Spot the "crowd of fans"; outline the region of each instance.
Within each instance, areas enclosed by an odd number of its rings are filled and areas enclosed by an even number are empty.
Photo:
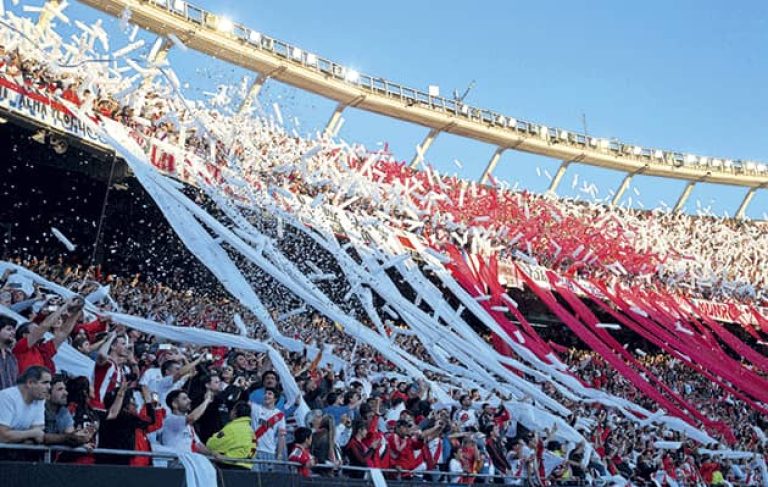
[[[478,250],[496,249],[503,258],[530,258],[549,268],[630,284],[656,285],[694,297],[764,304],[768,285],[768,239],[764,223],[654,210],[648,211],[602,205],[514,191],[500,185],[487,186],[440,175],[434,170],[414,171],[386,154],[369,154],[361,147],[340,146],[326,136],[313,140],[289,135],[273,122],[259,118],[247,119],[224,114],[218,95],[212,107],[193,108],[175,95],[173,84],[166,82],[126,95],[118,90],[127,85],[114,82],[106,66],[97,64],[64,69],[39,60],[41,54],[23,43],[9,39],[0,49],[0,74],[29,90],[58,97],[78,105],[92,107],[95,113],[120,121],[134,130],[135,136],[162,142],[169,147],[184,147],[182,153],[159,155],[155,162],[164,169],[181,176],[190,172],[183,159],[192,156],[207,160],[211,177],[220,177],[219,168],[237,161],[243,177],[258,188],[283,187],[314,198],[321,192],[338,205],[351,196],[344,209],[368,216],[386,214],[389,224],[431,237],[437,244],[452,243],[467,247],[479,239]],[[376,183],[365,188],[358,172]],[[81,52],[74,61],[81,61],[87,56]],[[203,131],[200,121],[212,123]],[[309,171],[299,171],[300,160]],[[250,137],[230,137],[229,132]],[[311,152],[310,161],[303,160]]]
[[[152,464],[150,457],[89,454],[94,447],[130,451],[171,450],[209,454],[222,468],[275,469],[270,460],[294,461],[302,475],[363,475],[344,466],[394,469],[387,475],[465,484],[485,481],[474,474],[494,474],[493,482],[541,484],[550,481],[575,483],[616,475],[639,483],[759,485],[757,458],[766,459],[764,419],[735,399],[719,400],[723,391],[667,356],[643,358],[653,373],[688,397],[708,417],[727,420],[737,430],[738,447],[754,456],[729,459],[701,451],[704,445],[654,426],[640,427],[595,404],[568,404],[595,452],[587,456],[584,444],[565,444],[554,440],[555,431],[532,432],[512,419],[507,408],[473,390],[455,391],[452,405],[435,401],[425,384],[405,379],[376,351],[349,338],[325,318],[309,313],[278,321],[282,333],[308,344],[331,344],[350,365],[347,369],[319,366],[319,356],[310,361],[307,353],[283,351],[311,412],[297,427],[296,404],[289,404],[267,356],[240,350],[170,344],[110,321],[108,309],[167,323],[237,333],[233,315],[249,316],[239,305],[222,297],[202,296],[134,276],[102,276],[93,270],[35,261],[25,266],[81,295],[68,301],[9,272],[0,281],[0,304],[24,319],[0,318],[0,442],[85,446],[87,450],[60,455],[61,462]],[[433,171],[412,172],[383,154],[369,154],[322,137],[314,141],[290,136],[267,120],[227,116],[211,108],[192,110],[177,97],[170,82],[120,99],[115,82],[99,84],[107,68],[94,65],[72,71],[39,61],[39,53],[6,30],[0,69],[4,77],[33,92],[59,97],[126,124],[137,137],[157,139],[208,161],[213,179],[222,177],[217,168],[236,165],[245,180],[283,200],[285,190],[314,203],[323,198],[362,218],[374,215],[439,244],[453,243],[478,252],[498,252],[506,258],[530,260],[557,270],[626,283],[662,286],[694,296],[763,304],[768,286],[768,238],[762,224],[606,207],[515,192],[443,177]],[[566,358],[574,373],[597,388],[641,403],[643,398],[622,377],[591,352],[571,351]],[[94,361],[91,376],[71,376],[57,372],[54,358],[65,343]],[[103,314],[84,313],[84,299],[108,283],[112,300],[101,299]],[[402,334],[397,343],[426,360],[418,342]],[[166,157],[163,169],[183,177],[184,156],[171,163]],[[188,122],[202,119],[215,121],[215,134]],[[264,329],[254,328],[253,337],[267,339]]]
[[[91,272],[36,262],[34,268],[59,278],[83,297],[64,300],[9,270],[0,279],[0,304],[29,320],[20,324],[3,316],[0,331],[0,413],[0,442],[79,446],[139,451],[167,448],[210,454],[222,468],[275,469],[279,466],[247,460],[289,460],[302,475],[362,477],[363,471],[344,470],[344,466],[395,469],[389,476],[474,484],[487,480],[472,474],[495,474],[494,482],[526,482],[535,485],[548,481],[573,484],[612,475],[622,475],[640,484],[661,479],[669,485],[719,484],[728,481],[744,485],[759,485],[754,458],[726,459],[700,453],[695,442],[666,431],[663,436],[653,427],[640,428],[604,409],[585,404],[571,404],[574,419],[578,418],[596,451],[586,459],[583,445],[563,444],[548,437],[554,432],[534,433],[512,419],[504,406],[483,400],[476,391],[463,391],[454,404],[435,403],[424,384],[372,371],[387,371],[387,363],[373,355],[360,357],[353,370],[334,371],[300,354],[289,354],[291,369],[311,410],[303,427],[296,427],[296,404],[288,404],[277,376],[265,355],[227,349],[173,345],[111,322],[107,310],[117,305],[145,315],[153,312],[152,286],[143,286],[138,279],[110,279],[116,304],[103,299],[103,312],[87,319],[82,307],[94,284]],[[713,415],[737,415],[732,419],[742,422],[741,449],[766,456],[762,423],[742,408],[719,401],[701,378],[687,374],[666,356],[648,357],[646,361],[689,395],[711,402]],[[631,397],[624,381],[591,353],[572,349],[565,358],[568,364],[595,387]],[[54,357],[65,342],[94,360],[93,375],[73,377],[55,368]],[[58,462],[152,465],[149,457],[96,454],[86,452],[62,454]],[[167,300],[173,301],[185,294],[166,289]]]

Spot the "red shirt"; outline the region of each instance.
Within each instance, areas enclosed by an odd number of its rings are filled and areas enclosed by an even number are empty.
[[[387,439],[392,465],[408,471],[413,470],[418,467],[421,462],[421,450],[424,442],[409,437],[403,438],[392,432]],[[419,453],[418,458],[415,452]]]
[[[700,474],[705,483],[710,484],[712,481],[714,472],[719,469],[719,464],[712,462],[708,462],[701,465],[700,470]]]
[[[377,439],[381,439],[379,446],[369,461],[373,468],[390,468],[390,461],[388,443],[383,434],[378,429],[379,416],[374,416],[369,423],[368,433],[362,442],[366,447],[371,448]]]
[[[31,347],[29,347],[27,337],[24,337],[16,343],[13,349],[13,353],[17,360],[18,364],[19,376],[29,367],[35,365],[44,366],[50,370],[51,374],[55,374],[56,369],[52,359],[57,352],[56,344],[51,340],[45,342],[39,341]]]
[[[155,409],[155,421],[145,429],[141,428],[136,428],[135,433],[135,451],[147,452],[152,451],[150,443],[147,434],[162,429],[166,411],[162,406]],[[130,466],[152,466],[152,458],[145,456],[137,456],[130,459]],[[138,416],[144,421],[149,422],[150,418],[147,410],[147,406],[145,403],[142,407]]]
[[[288,459],[289,462],[295,462],[300,464],[300,467],[298,467],[298,472],[301,476],[306,477],[310,477],[310,466],[312,457],[308,450],[301,445],[296,445],[290,455]]]
[[[80,330],[84,330],[87,336],[87,338],[90,342],[94,342],[97,334],[107,331],[107,324],[102,322],[98,319],[92,322],[84,324],[78,324],[73,328],[72,335],[76,335]]]

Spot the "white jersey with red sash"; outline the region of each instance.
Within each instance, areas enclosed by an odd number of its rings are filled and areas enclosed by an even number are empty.
[[[123,366],[118,365],[110,359],[103,364],[95,364],[94,371],[91,380],[94,389],[95,395],[90,404],[95,409],[103,411],[106,410],[104,403],[104,399],[108,393],[119,388],[123,381],[125,376],[125,371]]]
[[[658,485],[662,487],[679,487],[677,480],[666,472],[666,471],[662,469],[656,471],[653,477],[653,481]]]
[[[439,436],[424,444],[422,456],[427,470],[434,471],[438,470],[442,459],[443,447],[443,439]]]
[[[277,447],[278,433],[281,430],[285,430],[286,426],[285,416],[283,412],[276,408],[268,409],[261,405],[255,403],[251,403],[252,411],[251,420],[254,431],[254,435],[258,445],[258,451],[272,454],[276,454]]]

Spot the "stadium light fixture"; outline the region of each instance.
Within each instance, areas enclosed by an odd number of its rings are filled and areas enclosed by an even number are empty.
[[[185,12],[187,3],[183,0],[174,0],[173,7],[177,12]]]
[[[653,157],[660,160],[664,158],[664,154],[663,153],[661,150],[655,150],[653,153]]]
[[[254,44],[259,44],[261,40],[262,36],[259,32],[254,31],[250,31],[249,36],[249,41]]]
[[[346,70],[345,76],[345,80],[352,83],[356,83],[359,79],[360,75],[358,71],[349,69],[351,70]]]
[[[638,156],[642,154],[642,148],[639,146],[634,146],[632,150],[633,155]]]
[[[306,63],[309,65],[316,65],[317,63],[317,57],[315,54],[311,53],[307,53],[306,58]]]
[[[217,30],[223,33],[231,33],[234,29],[234,23],[229,18],[225,17],[220,17],[217,22],[216,26]]]
[[[440,95],[440,87],[436,85],[429,85],[428,88],[428,93],[430,97],[439,97]]]
[[[297,60],[301,60],[302,56],[303,53],[301,49],[296,47],[293,47],[292,50],[292,55],[293,59]]]

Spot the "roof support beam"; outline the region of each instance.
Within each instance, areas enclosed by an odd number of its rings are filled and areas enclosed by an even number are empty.
[[[562,162],[552,180],[549,187],[548,192],[554,194],[556,194],[557,189],[565,174],[569,166],[572,161],[562,161]]]
[[[690,196],[697,183],[696,181],[689,181],[677,201],[673,209],[673,213],[678,213],[682,210]]]
[[[238,110],[238,114],[242,115],[249,110],[253,103],[253,102],[258,96],[264,84],[269,77],[268,75],[263,74],[259,74],[258,76],[251,85],[248,92],[246,96],[243,100]]]
[[[440,132],[440,130],[432,128],[419,146],[416,147],[416,153],[410,165],[411,168],[415,168],[422,162],[425,155],[427,151],[434,141],[437,136]]]
[[[747,207],[748,207],[754,197],[756,192],[759,188],[751,188],[747,193],[741,203],[735,215],[735,219],[744,219]]]
[[[168,37],[162,37],[162,42],[158,50],[147,58],[149,64],[157,66],[167,59],[168,54],[174,44]],[[142,88],[148,88],[151,84],[156,74],[156,69],[150,68],[144,78],[142,84]]]
[[[48,28],[53,17],[53,12],[60,7],[61,1],[59,0],[47,0],[43,7],[38,19],[37,27],[40,32],[44,31]]]
[[[620,201],[622,197],[628,188],[631,182],[635,175],[635,173],[628,173],[625,177],[621,184],[617,190],[611,202],[611,206],[616,206]]]
[[[340,129],[342,124],[342,116],[343,112],[347,105],[340,102],[336,107],[329,120],[325,127],[324,134],[330,137],[335,137]]]
[[[497,147],[489,162],[481,176],[480,181],[479,179],[480,184],[486,184],[496,167],[502,155],[506,148],[502,147]]]

